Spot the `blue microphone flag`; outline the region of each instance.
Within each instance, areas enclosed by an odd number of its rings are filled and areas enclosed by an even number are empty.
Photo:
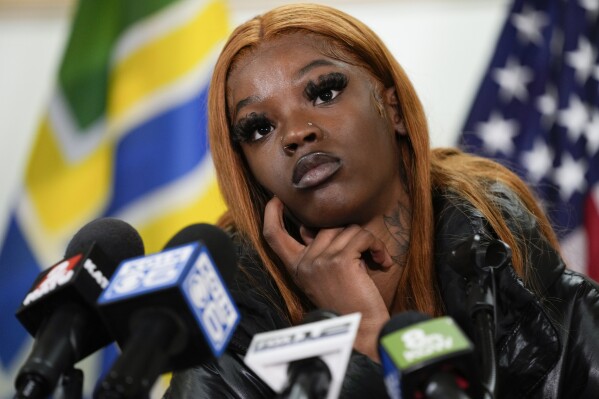
[[[239,313],[207,248],[198,242],[192,242],[151,255],[127,260],[120,265],[105,291],[101,295],[97,303],[104,305],[125,300],[130,301],[140,300],[156,291],[172,290],[182,297],[198,324],[214,356],[219,357],[225,349],[240,319]],[[114,331],[117,335],[128,333],[124,331]]]

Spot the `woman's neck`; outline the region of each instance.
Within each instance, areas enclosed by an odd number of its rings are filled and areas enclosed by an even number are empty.
[[[411,206],[405,201],[397,200],[394,206],[390,208],[387,212],[366,225],[362,227],[369,231],[383,241],[394,262],[392,267],[385,269],[378,268],[366,254],[366,261],[369,266],[369,273],[377,286],[386,304],[388,309],[391,309],[396,294],[399,281],[403,270],[406,264],[410,239],[411,217]]]

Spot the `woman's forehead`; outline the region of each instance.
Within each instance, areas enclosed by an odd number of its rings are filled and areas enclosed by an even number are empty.
[[[233,75],[238,69],[254,62],[260,62],[264,57],[284,58],[291,52],[299,52],[306,51],[343,62],[355,65],[361,64],[356,56],[343,47],[337,40],[307,31],[293,31],[275,35],[262,40],[252,47],[242,49],[234,58],[229,69],[228,76]]]
[[[246,48],[240,51],[234,59],[229,72],[229,76],[234,75],[238,70],[246,67],[251,64],[267,58],[285,58],[291,52],[301,49],[313,52],[318,51],[316,46],[304,36],[293,34],[288,34],[261,41],[250,48]]]
[[[227,97],[230,101],[241,86],[246,87],[261,87],[268,83],[272,84],[292,81],[304,77],[304,71],[315,64],[322,65],[333,65],[349,67],[347,63],[337,57],[333,58],[312,38],[303,35],[291,34],[264,41],[250,51],[246,51],[237,58],[227,77]],[[321,42],[325,38],[319,38]]]

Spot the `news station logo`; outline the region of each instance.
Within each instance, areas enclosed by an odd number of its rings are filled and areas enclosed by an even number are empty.
[[[193,266],[187,275],[183,285],[183,289],[190,304],[193,312],[209,342],[212,351],[217,357],[222,354],[240,319],[239,313],[222,280],[218,271],[207,252],[203,247]]]
[[[400,330],[383,338],[381,342],[387,353],[394,361],[400,369],[405,370],[413,366],[434,358],[440,358],[444,356],[470,350],[472,346],[470,342],[461,330],[450,317],[442,317],[421,322]]]
[[[109,284],[108,288],[103,292],[99,300],[101,302],[108,302],[139,295],[176,284],[197,247],[198,243],[192,243],[180,247],[168,250],[155,254],[125,261],[119,267]]]
[[[30,292],[26,296],[22,304],[23,306],[27,306],[61,286],[62,286],[69,282],[74,277],[74,269],[82,258],[82,254],[78,254],[70,258],[62,261],[49,269],[46,274],[42,275],[40,280]]]
[[[271,336],[257,337],[254,344],[254,348],[255,352],[259,352],[267,350],[271,350],[289,346],[306,344],[311,341],[324,340],[334,336],[347,334],[351,334],[353,326],[351,321],[343,322],[339,324],[325,325],[314,323],[311,330],[297,330],[289,329],[287,334],[280,334],[276,336]]]

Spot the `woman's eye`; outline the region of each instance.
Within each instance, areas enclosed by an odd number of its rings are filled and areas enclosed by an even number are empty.
[[[269,134],[275,129],[274,124],[267,118],[265,114],[260,114],[253,112],[241,119],[231,128],[231,137],[234,142],[239,143],[245,143],[257,141]]]
[[[313,102],[314,105],[326,104],[334,100],[341,94],[348,84],[348,79],[346,75],[336,72],[325,75],[319,76],[317,82],[309,81],[306,87],[305,92],[308,99]]]
[[[326,103],[332,100],[341,92],[340,90],[336,90],[328,89],[329,90],[325,90],[320,94],[318,95],[314,101],[315,106],[316,105]]]
[[[260,139],[274,130],[273,126],[269,124],[262,124],[264,125],[257,126],[253,133],[252,138],[251,136],[251,141],[254,141]]]

